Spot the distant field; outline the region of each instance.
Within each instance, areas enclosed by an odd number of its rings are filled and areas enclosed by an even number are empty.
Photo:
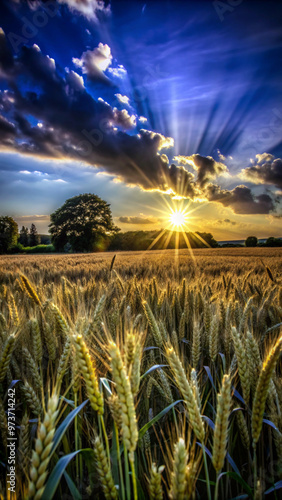
[[[275,273],[282,274],[282,248],[220,248],[216,249],[193,249],[193,258],[188,250],[179,250],[178,255],[172,250],[140,252],[111,252],[88,254],[61,254],[0,256],[0,273],[13,272],[17,270],[29,274],[35,271],[43,276],[52,274],[54,279],[59,278],[61,273],[70,279],[74,279],[95,274],[96,278],[102,278],[109,267],[112,259],[116,253],[115,269],[124,274],[151,277],[155,275],[162,276],[168,273],[170,279],[183,277],[187,274],[196,274],[216,275],[233,272],[238,276],[252,270],[257,273],[264,272],[264,267],[262,262],[270,267]]]

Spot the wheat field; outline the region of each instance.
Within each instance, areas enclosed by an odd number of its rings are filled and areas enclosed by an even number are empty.
[[[193,259],[188,251],[163,251],[62,255],[0,256],[0,476],[0,498],[57,499],[195,499],[281,499],[282,469],[282,367],[280,358],[282,342],[282,249],[276,248],[195,249]],[[15,497],[7,488],[9,431],[7,406],[11,387],[14,391],[17,441],[16,458],[16,492]]]

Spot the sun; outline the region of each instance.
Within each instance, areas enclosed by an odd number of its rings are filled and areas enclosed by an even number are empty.
[[[177,211],[173,211],[170,215],[170,222],[171,222],[173,226],[179,227],[185,225],[187,217],[187,214],[183,213],[185,212]]]

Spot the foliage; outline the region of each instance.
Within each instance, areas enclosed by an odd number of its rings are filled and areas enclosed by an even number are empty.
[[[246,238],[245,242],[245,246],[248,247],[256,247],[258,243],[258,241],[257,237],[253,236],[250,236]]]
[[[16,397],[17,440],[16,494],[17,498],[87,498],[118,498],[122,500],[152,498],[214,499],[249,498],[280,498],[282,469],[281,434],[282,387],[281,338],[282,311],[281,250],[277,248],[239,248],[195,250],[193,260],[187,251],[180,250],[176,261],[175,251],[118,254],[114,260],[111,254],[96,255],[20,256],[0,257],[0,416],[1,420],[0,481],[6,474],[7,458],[7,389],[14,385]]]
[[[35,224],[32,223],[30,228],[29,237],[29,246],[33,247],[38,245],[41,243],[41,239],[39,235],[36,227]]]
[[[12,254],[17,254],[22,253],[26,254],[47,253],[51,253],[55,251],[55,247],[51,244],[47,244],[49,245],[41,244],[36,246],[30,247],[32,246],[27,246],[25,247],[19,243],[10,248],[9,253]]]
[[[24,226],[23,225],[20,231],[20,234],[18,242],[23,246],[25,247],[28,246],[29,242],[29,237],[28,228]]]
[[[7,253],[12,246],[16,245],[18,238],[18,226],[12,217],[6,216],[0,216],[0,254]]]
[[[269,237],[266,241],[264,245],[264,246],[271,247],[282,247],[282,240],[281,238]]]
[[[79,252],[101,250],[105,249],[104,239],[117,232],[118,228],[113,224],[110,205],[94,194],[83,194],[67,200],[64,205],[51,214],[51,219],[50,230],[52,242],[57,250],[62,251],[67,243],[71,244],[73,250]]]
[[[113,236],[109,245],[109,250],[121,250],[128,251],[146,250],[151,247],[154,250],[167,248],[168,249],[172,249],[178,246],[178,248],[187,248],[187,238],[192,248],[205,248],[209,247],[216,248],[218,244],[211,233],[207,233],[195,232],[197,233],[187,232],[184,237],[182,232],[174,232],[160,230],[156,231],[131,231],[123,233],[121,232]]]

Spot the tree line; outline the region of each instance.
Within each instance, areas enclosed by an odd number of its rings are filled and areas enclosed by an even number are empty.
[[[18,231],[18,225],[11,216],[0,216],[0,253],[11,253],[32,251],[45,252],[51,251],[64,252],[87,252],[113,250],[139,250],[171,248],[187,248],[187,244],[192,248],[210,247],[215,248],[219,246],[211,233],[199,232],[188,232],[184,234],[165,230],[145,231],[130,231],[123,233],[113,222],[110,205],[96,195],[88,193],[76,196],[67,200],[63,205],[50,215],[49,232],[51,236],[51,245],[43,245],[35,224],[31,224],[30,230],[24,226]],[[282,246],[282,240],[277,238],[269,238],[263,246]],[[245,242],[245,246],[252,247],[260,245],[256,237],[250,235]]]
[[[22,227],[19,233],[18,230],[18,225],[12,217],[8,216],[0,216],[0,253],[7,253],[18,246],[18,248],[35,247],[41,244],[41,237],[38,233],[36,226],[32,223],[30,228],[23,226]]]

